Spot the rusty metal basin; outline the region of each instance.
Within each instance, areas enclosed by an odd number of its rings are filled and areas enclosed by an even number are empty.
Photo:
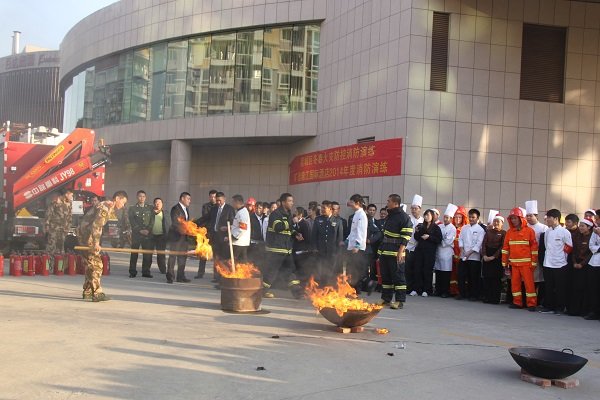
[[[222,277],[220,282],[221,292],[221,307],[223,311],[234,312],[254,312],[261,311],[262,291],[262,278],[256,278],[241,279],[237,278],[228,278]]]
[[[382,309],[375,309],[371,311],[355,310],[350,310],[341,316],[339,316],[334,308],[324,308],[319,311],[328,321],[339,327],[351,328],[365,325],[371,321]]]

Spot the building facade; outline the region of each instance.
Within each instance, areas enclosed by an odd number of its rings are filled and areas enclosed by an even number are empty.
[[[26,46],[26,51],[16,54],[0,58],[0,121],[4,122],[9,121],[27,126],[30,122],[32,127],[44,126],[48,128],[62,129],[63,111],[63,101],[59,86],[59,51],[28,51]]]
[[[183,189],[191,192],[196,211],[211,188],[272,201],[283,191],[293,192],[299,204],[322,199],[343,200],[359,192],[381,206],[389,193],[396,192],[409,199],[417,192],[424,196],[424,206],[442,208],[449,202],[505,212],[529,199],[538,199],[540,211],[555,207],[567,212],[580,212],[600,202],[600,3],[562,0],[228,0],[122,0],[85,18],[68,32],[61,46],[61,85],[66,101],[64,131],[80,126],[95,128],[113,148],[113,163],[107,170],[107,191],[124,188],[132,193],[141,188],[172,203]],[[402,170],[401,175],[335,180],[290,185],[289,164],[298,155],[367,141],[402,138]]]

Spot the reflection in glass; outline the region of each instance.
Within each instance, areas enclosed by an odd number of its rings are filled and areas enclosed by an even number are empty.
[[[166,93],[165,97],[164,118],[166,119],[183,117],[185,109],[186,76],[187,74],[187,63],[188,43],[186,39],[185,41],[172,42],[168,44],[167,51]]]
[[[150,54],[150,77],[149,88],[148,90],[151,95],[151,100],[149,103],[150,109],[148,115],[150,120],[162,120],[164,115],[164,105],[166,76],[167,52],[167,46],[165,42],[152,46]]]
[[[211,40],[210,36],[200,38],[190,39],[189,43],[188,62],[187,87],[186,92],[186,109],[185,116],[207,115],[209,80],[210,54],[210,46]]]
[[[263,30],[241,32],[237,33],[236,52],[235,91],[234,112],[238,113],[258,113],[260,109],[261,83],[262,69],[263,43]]]
[[[284,28],[265,28],[264,33],[263,67],[262,72],[262,87],[261,112],[288,111],[289,99],[291,61],[292,27]]]
[[[75,76],[65,92],[64,129],[71,130],[78,126],[97,128],[110,124],[114,124],[212,114],[271,112],[316,111],[319,65],[320,29],[319,25],[297,25],[259,29],[202,36],[169,43],[159,43],[147,48],[126,51],[97,60],[93,66]]]
[[[212,35],[209,92],[208,114],[214,114],[231,113],[233,108],[234,77],[235,59],[235,47],[236,33]]]
[[[130,121],[132,122],[145,121],[148,117],[147,113],[148,101],[149,74],[150,64],[150,51],[149,47],[144,49],[140,49],[133,52],[132,86],[131,95],[131,102]]]

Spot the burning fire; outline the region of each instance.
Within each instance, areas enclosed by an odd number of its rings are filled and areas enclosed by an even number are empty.
[[[338,275],[337,280],[337,289],[331,286],[326,286],[320,289],[318,284],[312,276],[305,290],[311,300],[314,307],[320,310],[324,308],[334,308],[340,317],[344,315],[347,311],[371,311],[381,309],[382,306],[368,303],[358,297],[354,288],[352,288],[348,282],[348,276],[344,275]]]
[[[215,267],[219,273],[221,275],[226,278],[249,279],[260,275],[260,271],[251,263],[235,263],[235,272],[232,272],[230,265],[225,266],[218,262],[215,262]]]
[[[213,255],[212,248],[207,237],[207,229],[204,227],[199,227],[192,221],[187,221],[180,217],[178,220],[183,228],[183,233],[190,236],[194,236],[196,239],[196,247],[193,251],[198,257],[206,259],[212,259]]]

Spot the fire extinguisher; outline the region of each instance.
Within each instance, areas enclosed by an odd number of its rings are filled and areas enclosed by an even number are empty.
[[[34,273],[37,275],[41,275],[42,271],[40,270],[42,269],[41,256],[39,255],[34,255],[33,257]]]
[[[0,253],[0,277],[4,276],[4,257],[2,253]]]
[[[14,259],[13,268],[13,276],[20,276],[22,275],[23,267],[23,259],[24,257],[19,254],[16,254]]]
[[[40,256],[41,262],[40,272],[42,276],[49,276],[49,275],[51,271],[50,258],[48,254],[43,254]]]
[[[9,275],[14,275],[14,268],[15,254],[13,253],[10,254],[9,263]]]
[[[76,273],[76,255],[74,254],[69,253],[67,257],[67,274],[70,275],[75,275]]]
[[[31,253],[31,254],[27,256],[28,262],[28,266],[27,275],[30,276],[35,276],[35,265],[34,263],[35,257],[33,253]]]
[[[84,275],[85,273],[85,269],[83,261],[83,257],[81,255],[77,255],[76,258],[76,266],[77,274]]]
[[[107,253],[103,252],[101,255],[101,258],[103,266],[103,275],[110,275],[110,257]]]
[[[55,254],[54,257],[54,274],[58,276],[60,276],[64,275],[64,266],[65,260],[63,255],[61,254]]]

